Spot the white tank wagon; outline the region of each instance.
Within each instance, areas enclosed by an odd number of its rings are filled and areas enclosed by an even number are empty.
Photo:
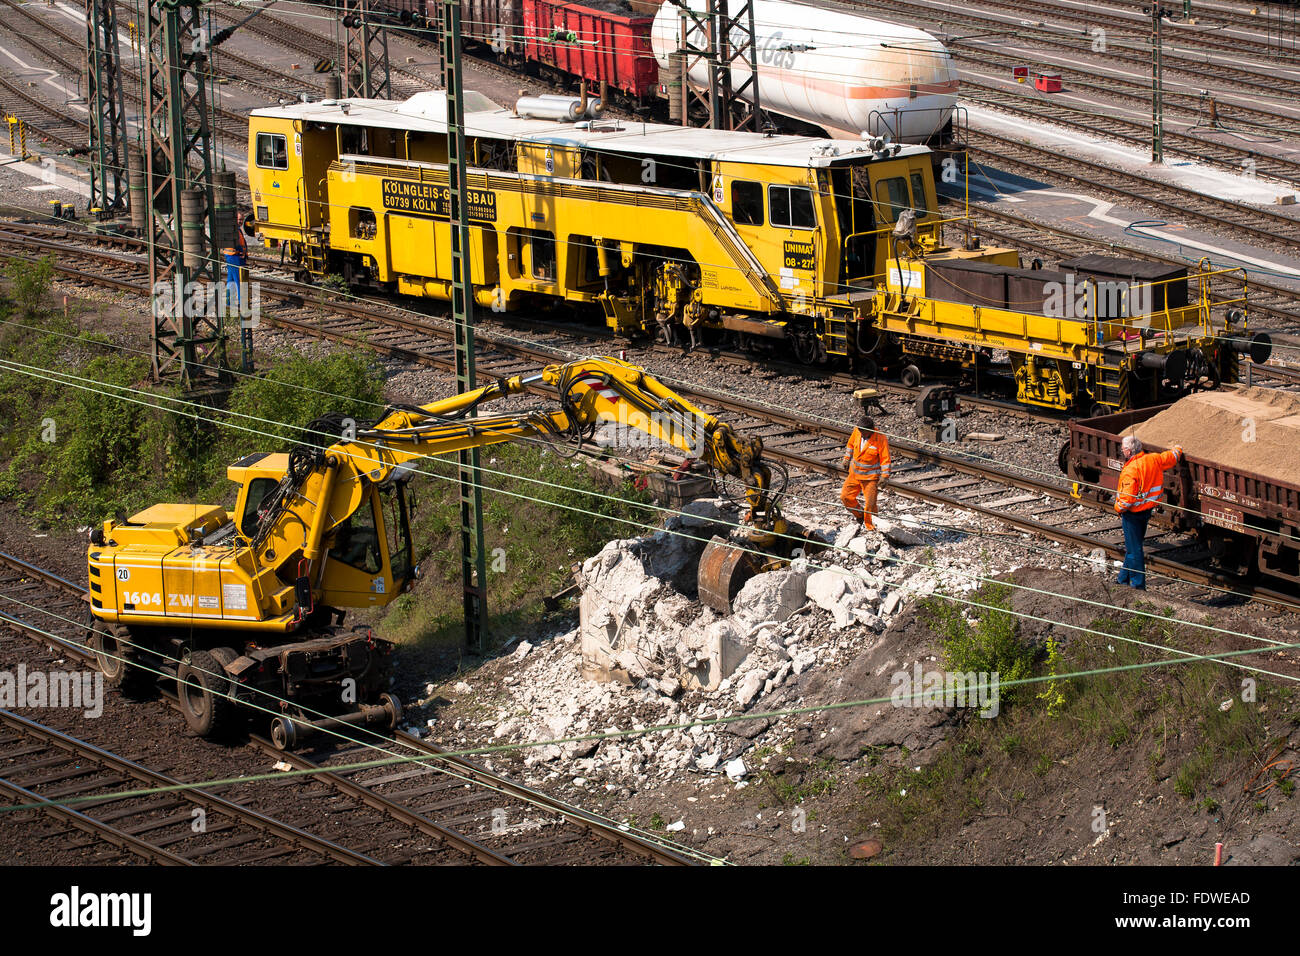
[[[939,41],[923,30],[870,18],[782,0],[754,0],[759,94],[764,109],[818,126],[832,136],[856,138],[864,133],[905,142],[938,142],[946,139],[956,102],[959,77],[950,55]],[[664,3],[656,15],[651,35],[654,54],[663,74],[672,69],[671,55],[681,48],[683,11],[675,3]],[[707,67],[700,58],[692,66],[687,80],[701,90],[708,87]],[[704,33],[687,17],[688,41],[697,48],[707,45]],[[733,65],[733,88],[748,80],[750,71],[740,62]],[[692,11],[703,14],[707,0],[682,0]]]

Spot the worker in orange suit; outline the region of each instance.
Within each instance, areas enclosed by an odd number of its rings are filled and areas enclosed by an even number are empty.
[[[864,528],[872,528],[877,506],[878,489],[881,480],[889,478],[890,454],[888,439],[876,430],[874,420],[865,414],[860,418],[846,445],[846,450],[841,463],[849,472],[841,491],[841,502]]]
[[[1160,453],[1144,453],[1141,441],[1134,434],[1122,438],[1122,450],[1126,460],[1122,470],[1117,488],[1115,508],[1120,513],[1126,552],[1123,567],[1116,582],[1140,590],[1145,590],[1145,562],[1143,548],[1146,531],[1153,509],[1162,501],[1164,472],[1175,466],[1183,457],[1182,447],[1175,445],[1173,450]]]

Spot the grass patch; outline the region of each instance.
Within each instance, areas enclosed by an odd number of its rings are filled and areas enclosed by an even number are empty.
[[[945,668],[953,672],[998,675],[1000,681],[1016,681],[1032,676],[1035,651],[1019,638],[1019,619],[1011,613],[1011,587],[995,581],[980,588],[973,600],[979,607],[969,608],[977,616],[972,620],[967,618],[967,604],[937,596],[926,599],[922,606],[928,625],[940,636]],[[1017,698],[1014,687],[1000,691],[1000,702],[1004,706]]]
[[[522,445],[499,445],[483,451],[484,521],[488,571],[488,609],[493,640],[504,643],[520,627],[530,625],[544,612],[543,599],[566,586],[574,564],[596,553],[608,540],[635,536],[653,520],[654,513],[636,505],[650,503],[650,496],[626,484],[615,490],[597,481],[578,460],[564,459],[544,449]],[[386,637],[410,644],[452,646],[463,642],[463,593],[461,575],[459,489],[454,458],[441,462],[423,462],[422,469],[439,477],[418,478],[414,486],[418,501],[413,526],[413,544],[423,577],[414,590],[392,603],[385,619]]]
[[[1237,802],[1252,774],[1300,724],[1300,698],[1290,686],[1258,685],[1259,703],[1242,703],[1240,672],[1207,662],[1093,675],[1037,685],[1057,689],[1055,693],[1022,694],[1019,705],[993,720],[972,719],[957,729],[927,766],[916,772],[904,758],[886,763],[881,753],[867,755],[865,772],[855,783],[861,796],[859,827],[895,846],[950,836],[977,816],[1014,816],[1026,803],[1078,780],[1110,750],[1128,753],[1149,771],[1153,782],[1208,813]],[[1176,623],[1163,615],[1155,618],[1099,619],[1089,625],[1102,635],[1073,635],[1035,669],[1042,676],[1100,669],[1170,658],[1168,653],[1135,646],[1122,637],[1204,651],[1203,637],[1181,633]],[[1260,776],[1254,783],[1263,804],[1289,799],[1296,788],[1288,775]],[[965,623],[940,634],[962,636],[955,646],[965,648],[980,625]],[[1006,646],[1006,632],[999,622],[993,646]]]

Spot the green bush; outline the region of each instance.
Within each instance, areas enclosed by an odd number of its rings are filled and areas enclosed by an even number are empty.
[[[325,413],[337,412],[360,421],[378,418],[383,410],[383,369],[366,360],[342,352],[319,358],[297,356],[276,364],[259,376],[241,379],[230,396],[230,422],[240,427],[223,429],[222,452],[233,460],[255,449],[281,450],[313,436],[305,436],[301,429]]]
[[[49,301],[54,275],[54,267],[51,257],[46,256],[35,262],[18,259],[10,259],[5,266],[5,275],[9,283],[11,299],[23,317],[27,319],[35,318],[43,313]]]
[[[938,597],[925,605],[931,616],[932,624],[940,634],[946,668],[954,672],[997,673],[1001,682],[1020,680],[1032,676],[1034,650],[1019,639],[1019,619],[1011,613],[1010,586],[995,582],[982,588],[974,600],[985,607],[974,609],[980,615],[972,625],[962,612],[967,605]],[[1014,687],[999,692],[1003,704],[1015,698]]]

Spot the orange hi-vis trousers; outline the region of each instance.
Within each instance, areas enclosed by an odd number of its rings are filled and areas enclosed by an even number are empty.
[[[873,527],[873,517],[876,513],[879,483],[879,478],[864,479],[851,474],[845,480],[841,493],[841,501],[853,516],[867,528]]]

